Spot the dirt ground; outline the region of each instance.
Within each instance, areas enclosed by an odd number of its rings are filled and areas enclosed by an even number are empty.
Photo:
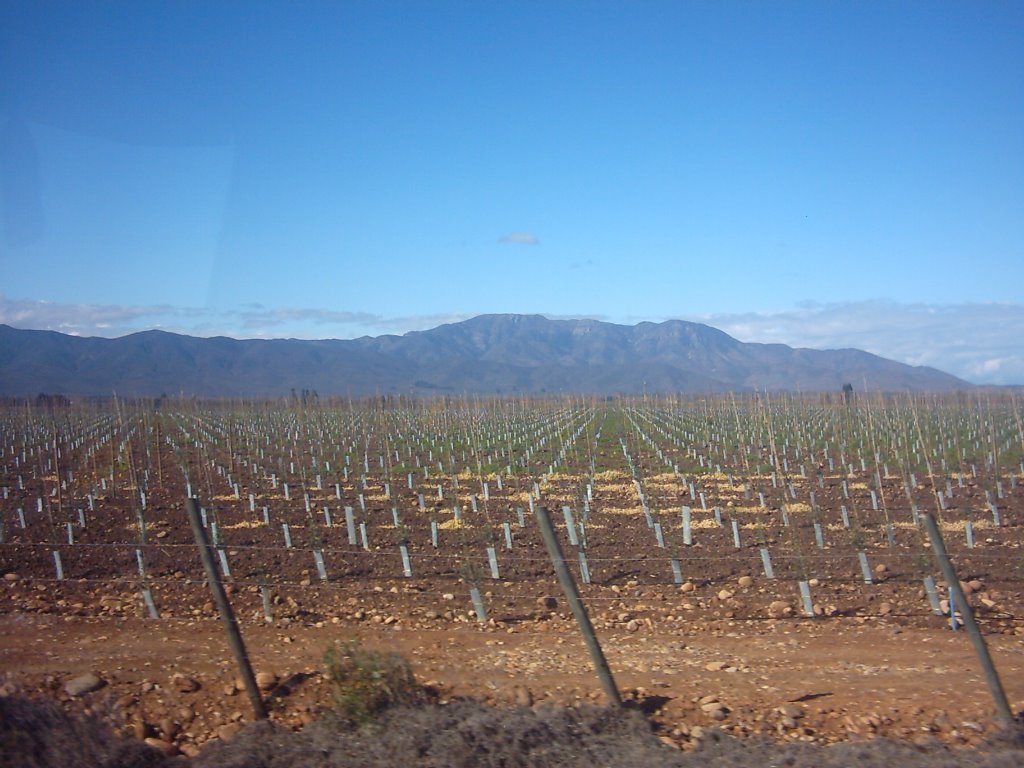
[[[236,422],[213,415],[182,422],[205,442],[188,468],[206,505],[233,606],[275,721],[300,729],[331,701],[322,658],[330,643],[353,639],[407,656],[418,678],[445,700],[469,696],[498,704],[563,704],[605,700],[577,627],[558,587],[529,504],[547,505],[563,537],[570,532],[559,511],[571,506],[583,542],[562,544],[623,697],[651,715],[663,740],[691,750],[713,726],[737,735],[767,734],[778,740],[828,742],[884,736],[970,747],[993,734],[995,709],[968,636],[931,608],[922,578],[937,572],[915,516],[943,497],[943,530],[1015,712],[1024,711],[1024,563],[1020,556],[1024,486],[1015,472],[980,470],[968,460],[934,478],[867,464],[858,454],[814,462],[795,451],[786,482],[717,464],[736,457],[728,445],[669,449],[678,468],[670,473],[661,448],[647,446],[621,417],[605,417],[606,429],[568,472],[543,472],[566,454],[532,433],[529,474],[426,472],[437,459],[423,438],[402,469],[384,475],[337,437],[317,454],[267,456],[238,437]],[[45,696],[110,720],[119,730],[189,756],[213,739],[229,740],[252,715],[202,571],[184,507],[186,484],[169,443],[151,430],[146,443],[131,443],[131,424],[119,428],[123,455],[147,471],[145,514],[138,503],[139,471],[113,453],[114,438],[94,452],[95,435],[66,445],[59,474],[45,475],[8,460],[0,520],[5,537],[0,556],[0,692]],[[468,593],[472,583],[481,590],[488,620],[479,623]],[[343,508],[353,509],[368,538],[352,536]],[[692,510],[692,541],[684,542],[679,511]],[[161,618],[150,618],[139,593],[148,587]],[[812,590],[812,618],[797,591],[801,580]],[[84,674],[95,673],[97,690],[76,692]],[[22,449],[44,467],[46,445]],[[587,556],[592,583],[582,583],[581,556]],[[112,468],[96,467],[96,457],[109,450]],[[411,572],[404,575],[399,546],[407,547]],[[320,577],[312,555],[320,552],[327,567]],[[995,521],[989,502],[997,493],[1001,518]],[[769,550],[775,569],[770,579],[762,558]],[[272,616],[268,621],[260,587],[266,587]],[[585,413],[566,422],[588,424]]]
[[[994,707],[966,633],[945,628],[902,628],[888,620],[786,619],[771,623],[710,622],[699,629],[649,627],[598,633],[622,695],[652,714],[663,736],[685,748],[698,742],[704,729],[714,725],[734,734],[769,733],[781,740],[834,741],[884,735],[911,740],[933,737],[951,744],[975,744],[994,728]],[[5,690],[59,698],[73,711],[98,713],[135,736],[161,738],[188,753],[211,738],[230,738],[237,724],[252,719],[246,696],[241,690],[222,626],[215,620],[87,617],[13,611],[0,615],[0,663]],[[243,622],[242,627],[255,672],[272,674],[277,685],[267,685],[272,718],[299,728],[330,700],[322,674],[322,654],[330,642],[357,637],[367,647],[399,651],[411,661],[418,677],[446,698],[473,696],[497,703],[567,703],[604,698],[574,622],[556,612],[542,621],[481,627],[468,622],[453,630],[406,627],[406,622],[353,624],[328,619],[310,624]],[[1015,712],[1024,709],[1024,647],[1015,636],[994,636],[987,640]],[[106,683],[101,689],[77,698],[62,688],[70,679],[93,671]],[[7,581],[8,592],[29,587]]]

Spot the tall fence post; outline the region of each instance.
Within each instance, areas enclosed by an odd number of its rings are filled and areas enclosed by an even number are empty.
[[[944,577],[947,581],[952,599],[950,609],[952,615],[954,610],[953,605],[960,609],[965,626],[974,646],[996,706],[999,719],[1003,728],[1009,728],[1013,725],[1014,719],[1010,706],[986,644],[974,617],[973,611],[962,590],[959,579],[948,556],[941,533],[931,513],[924,513],[923,518],[927,532]]]
[[[186,501],[186,508],[197,546],[211,590],[249,698],[255,719],[266,719],[267,712],[262,698],[236,621],[211,553],[211,546],[201,520],[198,506],[194,498],[188,497]]]
[[[617,687],[585,608],[582,603],[576,585],[566,564],[563,552],[555,534],[548,510],[545,506],[538,506],[534,512],[558,579],[575,618],[580,628],[603,689],[610,702],[616,706],[622,706],[622,701]]]

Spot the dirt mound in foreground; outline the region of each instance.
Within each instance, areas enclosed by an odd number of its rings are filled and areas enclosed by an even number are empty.
[[[825,746],[808,744],[778,745],[762,739],[739,739],[712,732],[699,750],[684,754],[660,741],[640,712],[593,707],[500,709],[469,701],[390,710],[378,721],[361,729],[327,716],[298,733],[268,722],[250,725],[229,742],[211,743],[197,758],[169,757],[149,745],[117,737],[99,721],[74,718],[52,703],[17,697],[0,698],[0,764],[25,768],[172,768],[366,768],[392,766],[543,768],[547,766],[592,767],[764,768],[772,765],[812,768],[900,766],[904,768],[937,768],[950,767],[1005,768],[1024,765],[1024,740],[1006,738],[978,749],[951,749],[936,742],[917,745],[882,739]]]

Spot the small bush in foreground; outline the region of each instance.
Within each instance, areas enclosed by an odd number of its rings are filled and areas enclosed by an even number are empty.
[[[356,724],[364,724],[373,720],[386,710],[396,706],[412,706],[426,701],[424,691],[417,681],[406,659],[397,653],[365,649],[356,640],[332,644],[325,653],[325,673],[332,689],[332,697],[337,715]]]

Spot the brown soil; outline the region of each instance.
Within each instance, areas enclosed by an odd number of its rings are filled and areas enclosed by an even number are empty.
[[[715,725],[737,734],[768,732],[780,738],[829,741],[885,734],[906,739],[932,735],[953,744],[974,744],[993,728],[993,706],[966,634],[941,628],[902,628],[888,620],[833,619],[746,623],[726,620],[706,622],[699,627],[647,625],[598,633],[620,689],[652,713],[666,735],[685,746],[704,728]],[[207,617],[199,620],[96,617],[11,611],[0,617],[0,665],[10,689],[59,697],[74,711],[91,710],[109,717],[138,735],[171,736],[181,747],[204,742],[230,722],[252,719],[220,623]],[[367,646],[397,650],[409,657],[420,679],[439,690],[444,697],[472,696],[498,702],[568,703],[604,699],[573,621],[558,613],[548,618],[478,628],[471,622],[431,630],[404,619],[387,626],[328,616],[317,622],[241,623],[255,671],[274,673],[284,683],[270,694],[272,717],[298,728],[330,699],[321,674],[323,650],[334,640],[357,637]],[[1016,637],[989,637],[989,646],[1015,708],[1024,709],[1024,650]],[[109,683],[104,689],[73,701],[60,687],[69,678],[93,670]],[[711,695],[729,710],[722,721],[702,712],[699,699]],[[180,673],[201,683],[196,692],[179,692],[173,678]],[[382,613],[396,613],[379,593],[365,599]],[[9,582],[8,595],[35,590],[31,583]],[[794,703],[803,715],[790,722],[779,708]]]
[[[707,495],[707,508],[637,440],[629,445],[669,541],[657,547],[617,442],[606,437],[592,455],[597,465],[585,549],[593,582],[580,588],[613,672],[626,697],[652,715],[663,738],[689,750],[711,725],[739,735],[766,733],[779,740],[828,742],[887,735],[903,739],[935,738],[953,745],[976,745],[994,730],[994,708],[968,637],[930,610],[921,577],[938,574],[909,509],[935,507],[931,480],[920,475],[908,498],[902,476],[883,477],[884,509],[874,510],[868,489],[872,467],[851,473],[808,463],[806,477],[793,456],[792,490],[759,477],[766,504],[721,473],[703,475],[693,456],[679,451],[680,469]],[[415,467],[413,489],[400,473],[385,496],[383,473],[338,475],[343,459],[335,454],[320,486],[296,473],[309,454],[258,467],[254,456],[239,456],[207,434],[203,468],[192,462],[230,564],[231,598],[256,671],[273,673],[278,684],[267,689],[273,719],[299,729],[330,701],[321,661],[328,643],[351,638],[406,654],[419,677],[443,698],[474,697],[499,703],[567,703],[604,700],[580,635],[552,576],[551,564],[529,511],[521,528],[515,507],[524,506],[533,481],[509,477],[500,491],[492,471],[485,505],[480,477],[427,476]],[[5,538],[0,589],[0,666],[5,690],[58,698],[72,711],[94,711],[136,736],[160,738],[189,754],[212,738],[228,738],[251,714],[207,587],[183,508],[185,487],[170,447],[154,441],[147,488],[146,543],[140,542],[138,501],[122,460],[115,484],[95,495],[84,529],[77,522],[87,488],[99,488],[95,460],[68,450],[60,473],[74,468],[78,491],[65,490],[60,509],[74,529],[74,546],[61,539],[66,522],[36,513],[36,498],[53,498],[56,476],[36,477],[16,491],[8,465],[9,498],[0,502]],[[1024,709],[1024,606],[1019,549],[1024,520],[1024,484],[1005,482],[1001,527],[992,526],[984,495],[995,479],[973,475],[965,466],[935,479],[939,489],[954,489],[943,517],[947,538],[1015,712]],[[568,503],[581,518],[582,474],[554,474],[541,494],[565,534],[559,510]],[[63,684],[89,670],[100,674],[107,686],[81,697],[68,696]],[[347,504],[368,527],[370,550],[349,542],[342,508]],[[144,552],[145,578],[162,618],[146,618],[135,549]],[[682,546],[678,509],[693,507],[694,544]],[[531,476],[538,477],[557,456],[549,445],[531,455]],[[478,623],[469,596],[469,581],[483,591],[489,621]],[[814,491],[825,538],[823,548],[813,538],[809,491]],[[798,579],[811,583],[815,617],[803,616]],[[407,540],[414,576],[405,578],[397,544]],[[274,619],[263,616],[259,585],[270,585]],[[312,548],[323,549],[329,580],[318,578]],[[760,548],[770,548],[776,578],[765,578]],[[501,578],[491,579],[486,546],[495,547]],[[864,583],[857,552],[869,556],[873,583]],[[963,527],[969,519],[975,527],[976,547],[966,548]],[[439,549],[430,545],[430,520],[441,523]],[[850,507],[855,527],[842,526],[839,505]],[[301,489],[307,491],[318,525],[311,527]],[[53,551],[60,551],[65,580],[56,580]],[[463,525],[455,525],[451,497],[458,495]],[[734,547],[731,521],[741,524],[742,547]],[[563,544],[577,577],[577,548]],[[670,564],[677,557],[685,583],[677,584]],[[290,525],[294,547],[283,546],[284,523]],[[504,523],[514,535],[513,550],[505,550]],[[14,517],[17,508],[29,510],[26,528]],[[395,528],[391,507],[400,509],[403,528]],[[444,483],[445,501],[435,503],[438,483]],[[176,674],[198,682],[197,691],[188,688]],[[479,512],[471,512],[470,492],[478,495]],[[271,524],[263,525],[262,506],[270,507]],[[722,526],[713,521],[713,506],[722,510]],[[136,445],[135,467],[147,464]],[[334,525],[318,511],[329,505]]]

